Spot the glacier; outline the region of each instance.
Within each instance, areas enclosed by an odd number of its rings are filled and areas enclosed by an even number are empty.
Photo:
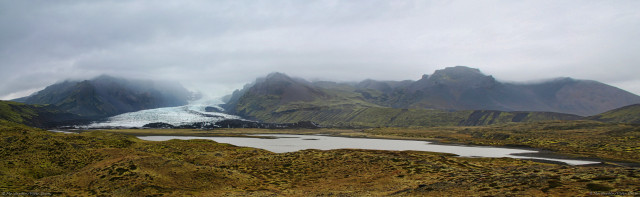
[[[208,122],[213,123],[227,119],[242,119],[241,117],[218,112],[206,112],[205,107],[214,107],[221,111],[225,110],[218,106],[223,103],[217,99],[215,100],[205,100],[193,101],[187,105],[175,107],[168,107],[144,110],[126,113],[110,117],[104,121],[96,122],[84,126],[90,128],[130,127],[141,127],[147,123],[162,122],[177,126],[201,122]]]

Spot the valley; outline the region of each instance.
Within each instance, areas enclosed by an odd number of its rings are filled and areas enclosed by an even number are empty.
[[[640,36],[640,0],[493,1],[437,0],[348,1],[344,0],[299,1],[286,0],[264,1],[205,0],[169,1],[4,1],[0,3],[0,196],[183,197],[285,196],[298,197],[422,196],[467,197],[574,196],[640,196]]]
[[[569,79],[526,85],[502,83],[469,67],[454,67],[440,70],[417,81],[384,81],[366,80],[358,83],[312,82],[278,73],[272,73],[219,100],[197,97],[181,88],[167,91],[145,82],[103,76],[92,80],[59,84],[17,101],[44,102],[37,104],[27,104],[11,101],[0,101],[0,189],[4,192],[34,192],[68,196],[210,195],[301,196],[379,196],[383,195],[416,196],[450,195],[469,196],[503,195],[508,196],[533,195],[566,196],[595,195],[611,193],[635,195],[640,183],[640,136],[638,96],[606,85],[593,82]],[[386,143],[401,143],[385,148],[376,147]],[[273,144],[267,146],[256,146],[265,140]],[[471,152],[453,152],[452,149],[469,149]],[[518,154],[497,154],[506,149]],[[176,103],[166,102],[168,98],[178,98]],[[588,103],[595,99],[601,101],[599,105]],[[335,140],[347,146],[336,146]],[[38,128],[57,130],[52,132]],[[593,95],[585,100],[584,95]]]

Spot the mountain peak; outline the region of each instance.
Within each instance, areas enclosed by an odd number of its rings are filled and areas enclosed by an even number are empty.
[[[291,78],[287,75],[283,73],[278,72],[274,72],[269,74],[264,78],[267,80],[291,80]]]
[[[483,77],[487,76],[483,74],[480,70],[476,68],[472,68],[464,66],[457,66],[453,67],[448,67],[444,69],[438,70],[437,70],[429,77],[435,79],[440,78],[449,79],[453,79],[453,80],[457,79],[473,77]]]
[[[225,108],[232,112],[245,113],[248,108],[257,109],[269,105],[292,103],[301,106],[308,106],[297,102],[320,102],[324,99],[341,99],[345,101],[357,101],[358,105],[364,102],[366,106],[375,105],[396,108],[418,108],[452,110],[493,110],[516,111],[545,111],[576,114],[583,116],[589,116],[629,104],[640,103],[640,97],[614,87],[594,81],[572,79],[567,77],[547,80],[534,83],[502,83],[490,75],[482,73],[480,69],[463,66],[456,66],[438,70],[415,81],[378,81],[370,79],[364,80],[358,83],[335,85],[338,83],[311,83],[299,78],[288,76],[282,73],[272,73],[257,80],[249,86],[233,94]],[[249,106],[245,104],[255,102],[256,106]],[[259,101],[266,98],[269,102]]]
[[[480,70],[476,68],[472,68],[464,66],[457,66],[453,67],[448,67],[444,69],[437,70],[425,80],[423,79],[429,86],[434,85],[445,85],[453,87],[463,87],[467,88],[482,87],[490,87],[495,85],[496,81],[492,76],[483,74]]]
[[[266,76],[255,79],[257,80],[254,82],[254,86],[255,84],[266,83],[291,83],[295,82],[295,80],[287,75],[283,73],[278,72],[274,72],[272,73],[271,73]]]

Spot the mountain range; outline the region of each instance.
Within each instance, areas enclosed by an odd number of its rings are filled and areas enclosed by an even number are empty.
[[[87,118],[100,118],[107,117],[123,113],[162,107],[168,107],[185,105],[193,94],[177,83],[145,80],[132,80],[104,75],[89,80],[75,81],[66,81],[49,86],[44,89],[26,97],[13,100],[15,101],[30,104],[46,105],[57,110],[74,114]]]
[[[525,84],[503,83],[497,81],[491,76],[484,75],[477,69],[458,66],[436,71],[433,75],[424,77],[406,87],[398,89],[395,93],[400,95],[397,102],[389,103],[395,107],[411,107],[462,110],[477,110],[530,111],[543,111],[574,114],[584,116],[595,115],[616,108],[640,102],[640,97],[620,89],[596,81],[578,80],[567,78],[562,78],[535,84]]]
[[[282,73],[272,73],[236,91],[228,98],[224,107],[228,112],[244,117],[273,122],[293,122],[309,120],[331,125],[350,124],[370,126],[380,126],[419,125],[423,126],[442,125],[474,125],[491,123],[542,120],[567,120],[590,116],[628,105],[640,103],[640,97],[624,90],[595,81],[564,78],[529,84],[506,83],[498,81],[489,75],[485,75],[477,69],[461,66],[457,66],[435,71],[432,75],[424,75],[420,80],[390,81],[365,80],[357,83],[341,83],[325,81],[310,82],[303,79],[288,76]]]
[[[562,78],[536,83],[509,83],[501,82],[477,69],[461,66],[438,70],[417,80],[391,81],[379,81],[370,79],[359,82],[343,83],[324,81],[309,81],[279,73],[272,73],[253,82],[225,97],[224,112],[252,120],[273,123],[292,123],[311,121],[327,126],[349,127],[410,126],[481,125],[515,122],[588,119],[602,121],[635,123],[637,114],[640,97],[620,89],[596,81]],[[104,75],[88,80],[63,82],[54,84],[29,96],[13,100],[30,105],[4,101],[1,109],[12,112],[2,118],[36,126],[59,125],[64,122],[82,122],[113,116],[119,114],[147,109],[185,105],[195,94],[187,90],[178,83],[125,79]]]

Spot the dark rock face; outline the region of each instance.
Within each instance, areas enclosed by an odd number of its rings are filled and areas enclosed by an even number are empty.
[[[176,126],[175,128],[182,129],[210,129],[221,128],[210,122],[198,122],[196,123],[192,123],[192,124]]]
[[[161,122],[150,123],[143,126],[143,128],[170,129],[207,129],[230,128],[251,128],[274,129],[301,129],[299,128],[311,129],[322,128],[318,124],[309,121],[305,121],[294,123],[263,123],[252,121],[243,120],[235,119],[229,119],[216,122],[199,122],[190,124],[175,126],[167,123]]]
[[[53,106],[62,111],[71,113],[88,118],[101,118],[128,112],[161,107],[167,107],[185,105],[192,94],[179,84],[154,81],[130,80],[103,75],[90,80],[78,81],[67,81],[49,86],[43,90],[36,93],[30,96],[15,100],[30,104],[45,104]]]
[[[170,128],[193,129],[206,129],[229,128],[251,128],[274,129],[301,129],[299,128],[311,129],[322,128],[318,124],[308,121],[304,121],[296,123],[263,123],[252,121],[243,120],[235,119],[227,119],[215,123],[209,122],[201,122],[185,125],[170,127],[168,127],[173,125],[162,123],[152,123],[144,126],[144,127],[155,128]],[[157,127],[150,127],[152,126],[159,126]]]
[[[234,119],[230,119],[221,121],[215,123],[215,125],[221,128],[254,128],[277,129],[301,129],[299,128],[313,129],[320,128],[320,125],[310,121],[303,121],[295,123],[263,123]]]
[[[155,128],[170,129],[175,128],[175,126],[167,123],[160,122],[156,122],[154,123],[149,123],[144,125],[143,127],[146,128]]]

